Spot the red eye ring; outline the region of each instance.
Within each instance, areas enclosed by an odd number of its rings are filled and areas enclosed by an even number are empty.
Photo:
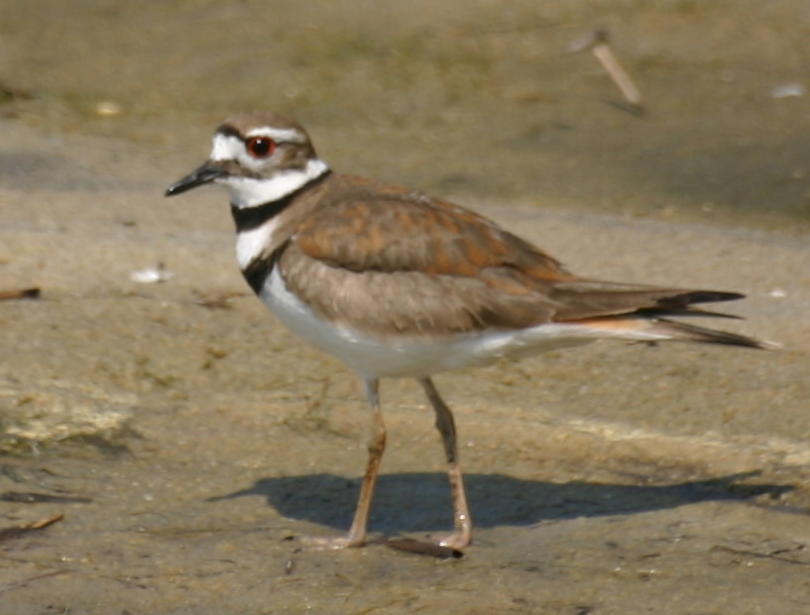
[[[275,150],[276,144],[274,140],[268,137],[263,136],[249,137],[245,142],[246,148],[250,155],[259,159],[271,156]]]

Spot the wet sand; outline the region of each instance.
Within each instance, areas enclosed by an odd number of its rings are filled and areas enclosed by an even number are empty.
[[[807,12],[802,2],[756,3],[664,3],[655,11],[624,1],[585,12],[583,2],[537,8],[534,3],[459,3],[407,12],[393,4],[275,3],[273,15],[263,4],[198,2],[131,8],[100,2],[62,3],[41,2],[15,12],[1,32],[0,82],[33,94],[0,103],[0,289],[40,287],[40,300],[0,301],[0,597],[4,613],[630,613],[798,613],[809,608],[810,456],[807,195],[808,126],[805,97],[772,98],[771,87],[806,78]],[[234,265],[232,230],[224,195],[213,189],[167,202],[161,191],[205,157],[212,127],[233,109],[268,105],[299,116],[332,166],[454,196],[545,248],[579,273],[610,279],[737,290],[750,295],[727,309],[747,319],[718,325],[784,344],[776,353],[677,345],[599,344],[437,377],[437,384],[456,413],[477,534],[461,560],[441,561],[376,546],[330,553],[302,548],[301,536],[336,534],[349,525],[363,460],[367,413],[356,378],[337,363],[298,343],[250,293]],[[417,537],[450,528],[450,507],[438,437],[416,384],[389,380],[381,388],[390,437],[372,523],[373,535]],[[567,41],[604,23],[613,28],[616,49],[640,81],[650,109],[640,118],[616,108],[618,95],[592,58],[563,54]],[[135,283],[131,273],[162,262],[172,277],[162,284]],[[56,516],[65,516],[42,530],[2,532]],[[99,101],[121,104],[120,115],[98,116]]]

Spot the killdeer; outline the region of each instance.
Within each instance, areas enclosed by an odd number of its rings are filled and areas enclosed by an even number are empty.
[[[402,188],[335,173],[318,157],[307,133],[299,124],[275,113],[235,115],[215,131],[210,159],[165,190],[168,197],[211,182],[227,188],[237,234],[236,257],[247,283],[283,324],[308,343],[336,357],[362,377],[372,413],[372,433],[368,446],[368,460],[353,521],[348,535],[325,542],[330,547],[355,547],[365,544],[368,514],[386,438],[378,391],[380,377],[412,377],[420,382],[433,409],[446,456],[454,510],[454,530],[438,543],[459,550],[470,544],[472,524],[459,464],[454,417],[431,380],[434,373],[608,338],[652,342],[672,340],[764,348],[767,344],[745,336],[670,320],[671,316],[726,316],[696,308],[692,305],[743,298],[739,293],[615,283],[580,277],[566,270],[559,261],[489,220],[463,207]]]

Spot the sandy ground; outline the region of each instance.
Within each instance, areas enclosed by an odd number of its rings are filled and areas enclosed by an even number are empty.
[[[810,484],[808,198],[809,127],[806,96],[774,97],[774,87],[809,82],[806,44],[810,15],[804,2],[669,2],[555,3],[517,2],[397,3],[189,2],[134,5],[84,1],[19,3],[0,27],[0,281],[0,290],[38,286],[40,300],[0,301],[0,601],[2,613],[543,613],[792,614],[810,610]],[[233,262],[233,237],[224,195],[213,189],[167,202],[161,190],[205,158],[211,129],[231,110],[261,106],[292,112],[307,124],[322,154],[338,169],[370,174],[456,197],[546,248],[579,273],[611,279],[738,290],[750,297],[727,308],[747,320],[719,325],[784,344],[776,353],[676,345],[652,347],[606,343],[439,377],[437,383],[456,413],[477,534],[464,559],[444,561],[374,546],[342,553],[302,549],[301,535],[332,535],[348,527],[363,461],[367,413],[354,375],[290,337],[249,293]],[[433,419],[413,382],[388,381],[382,385],[390,440],[372,523],[374,536],[419,535],[449,528],[449,501]],[[619,51],[641,83],[649,108],[642,118],[619,109],[620,98],[592,58],[564,54],[567,43],[597,25],[610,25]],[[173,276],[161,285],[134,282],[131,273],[161,263]],[[12,530],[59,515],[64,517],[43,529]],[[120,114],[99,115],[99,102],[119,104]]]

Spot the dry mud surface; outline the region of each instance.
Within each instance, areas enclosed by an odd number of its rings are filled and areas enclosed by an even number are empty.
[[[810,14],[804,2],[483,2],[270,2],[119,3],[82,1],[17,3],[0,28],[0,290],[39,286],[39,300],[0,300],[0,612],[4,614],[537,613],[793,614],[810,611],[810,316],[810,252],[807,227],[810,126],[806,96],[773,97],[776,86],[809,83],[807,49]],[[267,106],[299,116],[332,166],[453,196],[544,247],[576,272],[609,279],[737,290],[749,297],[727,308],[747,320],[721,322],[726,328],[782,343],[775,353],[680,345],[644,346],[605,343],[438,377],[437,384],[456,413],[474,520],[475,543],[461,560],[439,560],[377,546],[331,553],[302,547],[302,535],[330,536],[348,527],[364,458],[367,412],[355,376],[290,336],[248,291],[233,262],[233,237],[224,195],[213,189],[167,201],[161,191],[205,157],[212,127],[232,110]],[[450,508],[439,440],[416,384],[389,380],[381,388],[390,438],[372,521],[373,536],[421,536],[450,527]],[[649,108],[644,116],[630,115],[592,57],[565,55],[566,43],[600,24],[611,26],[617,50],[641,83]],[[172,276],[161,284],[139,284],[130,274],[161,262]]]

